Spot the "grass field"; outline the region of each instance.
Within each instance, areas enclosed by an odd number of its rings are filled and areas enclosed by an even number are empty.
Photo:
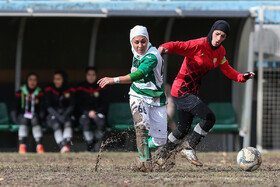
[[[280,152],[262,153],[263,161],[262,165],[257,171],[251,172],[241,171],[236,164],[236,153],[198,153],[198,157],[204,162],[204,167],[196,167],[190,164],[183,159],[177,156],[176,161],[176,166],[168,172],[162,172],[142,173],[130,171],[128,168],[129,164],[135,159],[136,152],[103,152],[96,172],[95,169],[97,157],[97,153],[71,153],[67,154],[49,153],[39,155],[32,153],[21,155],[14,153],[0,153],[0,185],[3,186],[127,186],[215,186],[280,186]]]

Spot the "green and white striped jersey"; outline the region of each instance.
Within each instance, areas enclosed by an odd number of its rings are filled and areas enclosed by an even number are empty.
[[[142,98],[144,102],[150,105],[155,106],[163,106],[167,104],[166,102],[166,98],[164,90],[163,79],[163,60],[157,49],[154,47],[150,47],[144,56],[139,60],[138,59],[134,57],[133,60],[131,71],[131,73],[135,72],[135,71],[139,70],[144,74],[144,78],[140,80],[136,81],[132,83],[130,88],[129,95],[137,97]]]

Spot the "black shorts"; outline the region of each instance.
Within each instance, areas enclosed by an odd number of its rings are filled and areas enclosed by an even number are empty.
[[[196,106],[201,103],[203,103],[200,99],[200,98],[195,95],[191,94],[188,94],[182,97],[176,97],[172,96],[173,100],[177,107],[177,110],[183,110],[188,112],[190,111]]]

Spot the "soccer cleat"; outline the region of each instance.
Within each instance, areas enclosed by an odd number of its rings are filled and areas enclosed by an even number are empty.
[[[60,153],[69,153],[70,151],[70,146],[68,145],[66,145],[61,148]]]
[[[26,152],[26,145],[24,144],[20,144],[19,147],[19,154],[25,154]]]
[[[153,171],[152,162],[150,161],[146,161],[141,159],[137,157],[136,159],[136,163],[135,161],[134,163],[130,165],[130,169],[135,172],[147,172],[145,173],[151,172]]]
[[[180,151],[181,156],[185,158],[190,161],[193,165],[199,166],[203,166],[203,165],[198,159],[194,150],[190,148],[185,148]]]
[[[161,147],[160,147],[156,150],[154,155],[152,159],[153,163],[154,164],[158,165],[158,170],[163,171],[168,171],[174,167],[175,165],[175,157],[176,153],[174,150],[174,145],[167,143],[167,144]]]
[[[40,154],[44,153],[44,151],[45,153],[44,148],[42,144],[38,144],[36,148],[37,153]]]

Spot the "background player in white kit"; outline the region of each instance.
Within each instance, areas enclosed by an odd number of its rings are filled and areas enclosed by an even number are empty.
[[[164,145],[167,140],[167,126],[166,103],[166,98],[163,83],[163,61],[161,56],[157,49],[151,45],[146,27],[137,25],[130,32],[130,42],[132,47],[133,59],[131,73],[124,76],[111,78],[109,77],[105,77],[99,80],[98,84],[103,87],[109,84],[126,83],[132,83],[129,93],[130,97],[130,106],[133,117],[136,133],[136,141],[140,158],[136,170],[147,172],[152,170],[151,163],[151,158],[149,148],[155,148]],[[148,136],[152,137],[148,140]]]

